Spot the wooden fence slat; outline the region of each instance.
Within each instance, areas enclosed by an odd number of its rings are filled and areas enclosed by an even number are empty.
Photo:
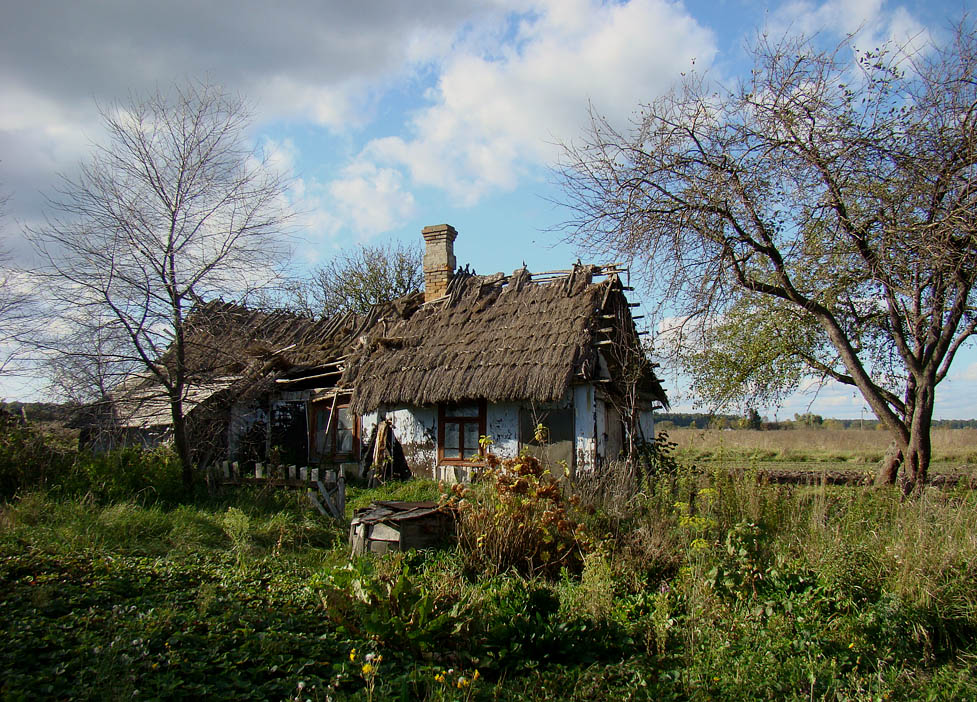
[[[306,490],[307,497],[321,514],[343,521],[345,517],[345,478],[342,470],[329,470],[319,467],[288,465],[254,464],[254,473],[247,476],[243,475],[240,463],[236,462],[224,461],[210,465],[206,470],[209,482],[215,489],[223,484],[227,486],[244,485],[263,485]]]

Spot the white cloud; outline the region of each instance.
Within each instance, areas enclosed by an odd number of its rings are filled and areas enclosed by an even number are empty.
[[[588,0],[545,0],[518,22],[507,42],[491,51],[463,44],[444,59],[432,104],[414,115],[409,136],[390,136],[374,140],[364,149],[363,158],[406,170],[414,184],[442,188],[463,204],[473,204],[492,189],[510,189],[538,165],[553,163],[560,152],[558,142],[577,138],[585,124],[589,103],[612,121],[623,126],[641,101],[648,101],[668,88],[681,70],[687,70],[695,58],[700,66],[708,65],[715,51],[712,34],[697,24],[680,6],[657,0],[633,0],[627,4],[604,4]]]
[[[395,169],[381,168],[367,161],[356,161],[344,170],[343,178],[329,183],[328,190],[345,221],[351,221],[362,240],[396,227],[403,219],[412,216],[414,209],[414,196],[403,188],[403,175]]]
[[[767,28],[774,36],[789,32],[811,36],[826,32],[841,37],[855,35],[854,44],[861,50],[874,49],[889,41],[901,46],[921,48],[928,43],[930,36],[925,27],[902,6],[887,10],[885,0],[829,0],[819,3],[808,0],[796,0],[782,5],[773,13]]]

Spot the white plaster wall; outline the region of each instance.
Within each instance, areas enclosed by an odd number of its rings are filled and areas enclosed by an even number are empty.
[[[596,466],[596,454],[597,418],[595,393],[593,385],[575,385],[573,389],[574,423],[576,458],[575,471],[593,471]]]
[[[639,424],[641,435],[637,438],[649,442],[653,441],[655,437],[655,426],[654,415],[651,410],[643,410],[639,412]]]
[[[401,443],[408,464],[415,475],[428,475],[436,477],[434,472],[437,462],[437,409],[426,407],[398,407],[378,412],[373,424],[381,418],[390,419],[396,439]]]
[[[489,404],[486,409],[486,434],[493,439],[492,452],[503,459],[516,457],[519,452],[519,405],[514,403],[501,403],[499,404]]]

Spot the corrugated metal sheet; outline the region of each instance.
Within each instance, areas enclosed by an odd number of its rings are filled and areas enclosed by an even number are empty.
[[[137,376],[127,380],[113,393],[115,400],[115,408],[119,425],[124,428],[145,429],[156,427],[167,427],[173,423],[169,398],[163,386],[152,382],[144,376]],[[205,383],[185,387],[183,401],[185,415],[215,394],[229,387],[240,378],[236,376],[215,379]]]

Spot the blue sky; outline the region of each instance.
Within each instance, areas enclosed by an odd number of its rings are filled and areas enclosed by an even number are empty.
[[[244,95],[255,104],[254,139],[295,182],[290,197],[299,214],[294,267],[297,275],[352,244],[397,239],[416,242],[424,225],[447,222],[459,229],[455,255],[481,273],[512,270],[524,264],[536,271],[564,267],[579,254],[551,230],[567,218],[550,170],[560,155],[559,143],[576,139],[586,125],[588,105],[625,128],[639,105],[666,91],[681,72],[693,68],[727,80],[744,71],[744,46],[758,30],[817,32],[829,40],[860,28],[866,43],[926,33],[938,38],[969,6],[959,0],[899,3],[877,0],[760,2],[721,0],[598,2],[594,0],[458,0],[258,3],[251,0],[79,3],[71,0],[5,4],[0,32],[0,189],[10,196],[0,228],[5,245],[24,266],[30,263],[20,232],[44,215],[43,193],[51,193],[58,172],[70,175],[101,136],[96,101],[104,104],[187,78],[204,78]],[[972,347],[957,360],[957,372],[940,388],[938,417],[977,417],[977,356]],[[808,409],[830,416],[860,417],[863,403],[847,389],[826,387],[765,411],[782,417]],[[689,409],[692,398],[683,396],[681,377],[665,379],[678,409]],[[3,381],[0,397],[38,396],[33,387]]]

